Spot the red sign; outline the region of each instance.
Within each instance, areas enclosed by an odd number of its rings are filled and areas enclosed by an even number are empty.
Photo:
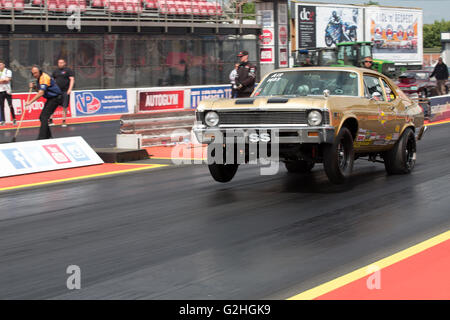
[[[280,48],[279,55],[279,63],[280,67],[287,67],[288,65],[288,58],[287,49],[285,48]]]
[[[184,109],[184,90],[177,90],[175,91],[163,91],[143,92],[139,92],[139,111],[151,111],[155,110],[176,109]]]
[[[273,48],[261,48],[260,55],[260,62],[263,63],[273,63]]]
[[[287,27],[285,26],[280,26],[279,29],[279,40],[281,45],[286,45],[288,40],[288,36]]]
[[[45,104],[46,100],[45,98],[41,98],[26,108],[26,111],[24,116],[24,120],[38,120],[41,112]],[[21,118],[22,115],[25,108],[25,104],[27,100],[28,94],[16,94],[12,93],[12,102],[17,120]],[[52,119],[63,118],[63,107],[58,107],[54,113]],[[67,110],[67,117],[71,117],[70,105]],[[30,96],[30,100],[37,94],[33,92]]]
[[[262,35],[260,35],[261,44],[264,45],[268,45],[272,44],[273,40],[273,33],[272,31],[268,29],[264,29]]]
[[[50,144],[52,145],[43,145],[43,147],[51,157],[57,164],[62,164],[71,163],[71,161],[64,153],[60,148],[59,146],[55,144]]]

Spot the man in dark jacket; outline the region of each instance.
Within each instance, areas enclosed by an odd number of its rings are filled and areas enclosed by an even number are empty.
[[[237,55],[240,59],[240,63],[239,67],[237,71],[237,76],[235,80],[237,88],[237,98],[245,97],[249,97],[254,89],[256,78],[256,67],[250,63],[249,63],[248,59],[249,53],[245,51],[240,51],[238,55]]]
[[[437,82],[437,91],[438,95],[444,95],[447,93],[445,84],[448,79],[449,75],[447,66],[443,61],[441,57],[439,57],[438,62],[435,67],[431,75],[430,74],[430,78],[434,76],[436,78]]]

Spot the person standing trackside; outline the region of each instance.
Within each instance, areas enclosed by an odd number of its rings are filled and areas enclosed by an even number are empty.
[[[248,62],[248,58],[249,54],[246,50],[240,51],[238,55],[237,55],[240,59],[240,63],[239,67],[237,71],[236,83],[237,87],[237,98],[248,97],[252,94],[256,80],[256,67]]]
[[[236,63],[233,70],[231,72],[229,76],[230,81],[232,88],[232,98],[236,98],[237,94],[236,77],[237,79],[237,71],[239,67],[239,65],[240,64]]]
[[[0,96],[1,120],[0,125],[5,125],[5,114],[4,110],[5,104],[5,100],[7,101],[10,109],[11,115],[13,119],[13,125],[16,125],[16,122],[14,110],[12,103],[11,86],[12,74],[11,70],[7,69],[5,65],[4,61],[0,60]]]
[[[61,105],[62,101],[62,93],[55,80],[46,73],[42,72],[38,66],[33,66],[31,69],[32,76],[36,79],[36,83],[31,82],[29,86],[33,89],[37,90],[38,92],[34,98],[24,104],[26,108],[43,96],[47,100],[41,113],[39,118],[41,123],[39,134],[37,139],[50,139],[52,136],[49,126],[48,121],[51,116],[59,105]]]
[[[434,76],[436,78],[437,82],[437,91],[438,95],[445,95],[447,92],[445,84],[448,79],[449,75],[448,69],[446,64],[443,61],[442,57],[439,57],[438,62],[435,67],[431,75],[430,74],[430,78]]]
[[[52,76],[55,80],[58,86],[62,92],[62,96],[63,118],[62,127],[67,127],[66,121],[67,113],[67,109],[69,105],[70,95],[74,85],[75,80],[74,73],[69,67],[68,69],[65,59],[61,58],[57,61],[58,68],[53,72]]]

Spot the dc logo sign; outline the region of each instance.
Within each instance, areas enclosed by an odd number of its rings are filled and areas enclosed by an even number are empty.
[[[82,93],[77,93],[75,97],[76,103],[76,108],[80,113],[87,114],[93,114],[100,110],[101,108],[101,104],[100,100],[95,97],[92,93],[88,92],[84,92]]]
[[[311,9],[307,9],[307,7],[303,7],[300,11],[299,9],[299,19],[302,21],[314,21],[315,15],[314,9],[313,11],[311,7]]]

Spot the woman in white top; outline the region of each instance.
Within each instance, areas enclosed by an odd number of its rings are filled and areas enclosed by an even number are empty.
[[[11,86],[12,74],[11,70],[7,69],[5,65],[4,61],[0,60],[0,113],[1,117],[0,121],[0,125],[5,125],[5,114],[4,110],[5,104],[5,100],[7,100],[10,110],[14,126],[16,122],[14,110],[12,103]]]

